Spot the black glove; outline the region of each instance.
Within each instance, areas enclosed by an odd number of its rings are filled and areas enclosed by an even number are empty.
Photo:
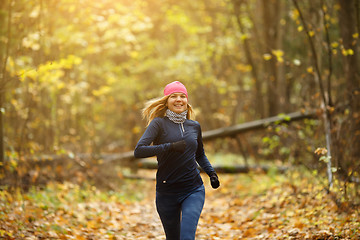
[[[184,151],[186,147],[186,143],[185,140],[180,140],[182,141],[179,141],[171,143],[170,148],[171,151],[183,152]]]
[[[210,176],[210,180],[212,188],[217,189],[220,185],[220,183],[217,175],[216,172],[211,172],[209,176]]]

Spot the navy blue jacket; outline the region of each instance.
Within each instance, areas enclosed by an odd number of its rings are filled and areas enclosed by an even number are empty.
[[[214,170],[206,156],[203,148],[202,135],[200,124],[196,121],[187,119],[183,124],[184,132],[180,124],[175,123],[166,117],[158,118],[152,120],[137,144],[134,152],[135,158],[143,158],[157,156],[158,166],[156,177],[156,191],[163,192],[177,193],[179,192],[190,191],[203,184],[203,182],[200,176],[200,172],[197,168],[199,162],[200,167],[209,175]],[[181,140],[185,140],[186,144],[186,148],[184,152],[176,152],[170,150],[170,143]]]

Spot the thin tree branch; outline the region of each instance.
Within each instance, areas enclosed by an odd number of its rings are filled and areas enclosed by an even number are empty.
[[[328,28],[328,22],[326,19],[326,12],[324,8],[326,6],[323,0],[321,0],[321,6],[324,26],[325,28],[325,33],[327,46],[328,54],[328,59],[329,63],[328,64],[329,72],[327,80],[327,87],[328,101],[328,105],[331,106],[333,105],[332,97],[331,92],[331,79],[333,70],[332,65],[332,52],[331,48],[330,39]]]
[[[309,41],[312,53],[314,58],[315,70],[316,71],[315,78],[319,84],[322,100],[321,106],[322,106],[324,111],[323,114],[324,123],[325,139],[327,151],[328,162],[327,163],[327,170],[329,186],[329,190],[332,187],[333,183],[332,165],[331,156],[331,148],[332,144],[331,133],[332,128],[331,123],[331,116],[330,112],[328,108],[328,103],[325,92],[324,86],[323,86],[321,74],[318,62],[318,57],[316,53],[314,42],[311,36],[308,28],[306,24],[302,13],[296,0],[292,0],[299,14],[302,23]]]
[[[316,71],[317,79],[320,89],[323,102],[325,105],[326,107],[327,103],[326,96],[325,97],[325,92],[323,84],[319,66],[318,61],[318,57],[316,52],[314,43],[311,36],[310,37],[310,32],[305,22],[302,12],[299,7],[297,0],[293,0],[293,2],[298,12],[305,31],[308,38],[311,49],[314,59],[315,71]]]

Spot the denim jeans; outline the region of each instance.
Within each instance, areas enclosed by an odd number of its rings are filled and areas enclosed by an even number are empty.
[[[163,193],[156,192],[156,204],[157,210],[159,215],[166,235],[166,240],[194,240],[197,226],[200,215],[202,211],[205,199],[205,190],[204,185],[202,185],[190,192],[177,194]]]

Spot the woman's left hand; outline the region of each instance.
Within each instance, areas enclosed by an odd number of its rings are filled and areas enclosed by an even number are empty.
[[[214,172],[213,171],[210,175],[210,180],[212,188],[217,189],[220,185],[220,184],[217,174]]]

